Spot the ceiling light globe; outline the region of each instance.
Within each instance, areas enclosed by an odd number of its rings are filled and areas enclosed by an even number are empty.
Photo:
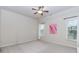
[[[40,14],[44,12],[40,11],[38,11],[39,14],[40,12]]]

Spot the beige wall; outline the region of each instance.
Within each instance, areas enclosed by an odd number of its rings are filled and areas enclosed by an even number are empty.
[[[1,40],[0,38],[1,43],[1,47],[5,46],[12,45],[20,43],[28,42],[29,41],[36,40],[37,38],[37,34],[38,24],[36,19],[33,19],[29,17],[18,14],[11,11],[3,10],[2,8],[1,13],[1,25],[0,23],[1,27],[0,30],[1,28]]]
[[[79,16],[79,7],[74,7],[76,8],[73,8],[60,12],[47,17],[42,19],[40,19],[40,23],[45,23],[45,28],[44,35],[41,40],[48,41],[46,42],[51,42],[63,45],[71,47],[75,47],[75,49],[77,45],[75,44],[77,44],[76,41],[74,41],[67,39],[67,35],[66,32],[67,34],[66,29],[66,25],[67,25],[65,20],[64,19],[65,17],[78,16]],[[56,34],[52,35],[54,34],[49,34],[49,25],[51,24],[57,24],[57,34]],[[78,17],[78,19],[79,19],[79,18]]]
[[[1,38],[1,9],[0,11],[0,40]],[[0,44],[1,47],[1,43]],[[0,41],[1,42],[1,39]]]

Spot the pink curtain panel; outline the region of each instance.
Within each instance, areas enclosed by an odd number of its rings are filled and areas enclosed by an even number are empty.
[[[49,28],[50,34],[56,34],[57,32],[57,24],[52,24],[48,26],[50,27]]]

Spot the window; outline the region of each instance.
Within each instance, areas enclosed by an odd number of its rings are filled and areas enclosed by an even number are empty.
[[[68,39],[75,40],[77,39],[77,26],[78,22],[77,24],[78,20],[75,18],[71,19],[73,18],[67,20],[67,35]]]
[[[77,39],[77,20],[72,20],[74,21],[69,21],[68,24],[68,39],[75,39],[73,40]]]

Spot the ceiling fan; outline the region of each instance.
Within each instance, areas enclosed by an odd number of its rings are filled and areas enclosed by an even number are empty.
[[[39,6],[38,9],[33,8],[31,9],[37,11],[33,14],[39,14],[43,16],[44,13],[48,13],[49,11],[48,10],[44,10],[44,6]]]

